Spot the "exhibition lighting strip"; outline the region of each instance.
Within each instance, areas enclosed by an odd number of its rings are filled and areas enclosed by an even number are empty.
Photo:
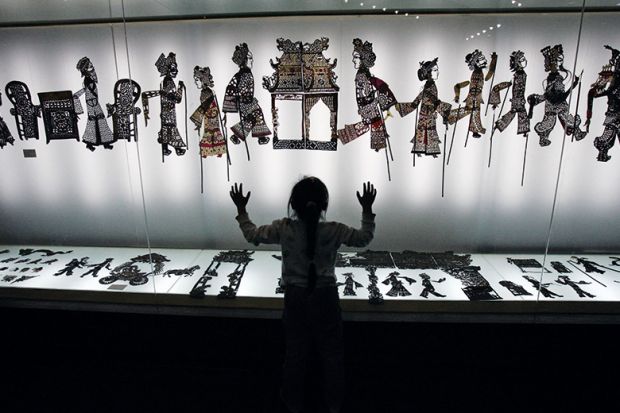
[[[475,34],[470,35],[465,38],[466,41],[472,40],[476,37],[478,37],[486,34],[496,29],[500,29],[503,25],[499,23],[494,26],[489,26],[489,28],[487,29],[483,29]],[[516,7],[522,7],[523,5],[522,3],[517,1],[518,0],[511,0],[511,4]]]
[[[369,7],[373,10],[377,10],[377,5],[373,4],[374,5],[368,5],[364,2],[359,2],[360,6],[363,7],[367,6]],[[399,15],[401,10],[396,9],[395,8],[394,13],[394,14]],[[380,11],[387,12],[389,11],[386,7],[382,7]],[[400,14],[407,17],[410,15],[408,12],[403,13],[405,14]],[[349,3],[349,0],[343,0],[344,3],[347,4]],[[415,15],[416,20],[417,19],[421,18],[420,17],[419,15]]]
[[[466,40],[467,41],[468,41],[475,38],[476,37],[480,37],[478,36],[484,35],[488,32],[492,31],[496,29],[500,29],[502,26],[503,25],[499,23],[494,26],[489,26],[488,30],[486,29],[484,29],[478,32],[474,35],[475,34],[470,35],[464,39]]]
[[[522,7],[523,3],[516,0],[510,0],[511,4],[516,7]],[[359,2],[360,7],[364,7],[368,4],[364,2]],[[373,4],[374,5],[369,6],[372,10],[376,10],[377,9],[377,5]],[[389,10],[385,7],[380,8],[383,12],[387,12]],[[392,12],[397,15],[401,12],[397,9],[396,9]],[[405,11],[404,16],[408,17],[410,13],[406,12]],[[349,0],[343,0],[344,3],[347,4],[349,3]],[[416,19],[419,19],[420,17],[419,15],[415,15]],[[491,31],[494,28],[490,28]],[[617,4],[620,5],[620,3]],[[485,30],[482,31],[485,32]]]

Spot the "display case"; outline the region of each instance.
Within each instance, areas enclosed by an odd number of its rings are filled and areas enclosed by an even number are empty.
[[[486,317],[615,317],[620,311],[620,195],[613,189],[620,178],[619,132],[620,8],[616,1],[453,1],[184,2],[112,1],[3,1],[0,13],[0,52],[3,57],[0,156],[5,173],[0,176],[0,295],[4,302],[102,305],[229,313],[273,314],[282,307],[281,254],[277,245],[248,245],[239,230],[229,192],[236,181],[253,192],[247,210],[258,225],[288,215],[287,204],[292,185],[305,175],[318,176],[331,192],[326,219],[358,226],[362,212],[354,193],[368,180],[377,188],[375,237],[368,250],[342,249],[336,269],[343,307],[348,317],[390,317],[436,319],[437,315],[478,319]]]

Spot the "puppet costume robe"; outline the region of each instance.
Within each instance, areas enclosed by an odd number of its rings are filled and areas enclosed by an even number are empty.
[[[14,139],[11,134],[6,124],[2,118],[1,116],[0,119],[0,149],[4,147],[7,143],[13,145],[14,141]]]
[[[265,138],[272,133],[266,124],[262,109],[259,105],[257,100],[254,96],[254,79],[251,71],[248,67],[243,67],[234,75],[227,86],[222,110],[226,113],[239,113],[241,120],[230,128],[238,139],[245,140],[251,131],[253,137],[260,138]]]
[[[382,80],[376,77],[372,76],[367,68],[360,68],[357,73],[355,78],[356,92],[356,98],[358,109],[358,114],[362,117],[362,122],[350,125],[345,125],[344,129],[338,131],[339,139],[345,144],[355,139],[364,134],[369,130],[371,134],[371,149],[377,151],[386,147],[387,138],[389,138],[381,111],[386,111],[396,104],[397,100],[387,84]]]
[[[176,105],[182,101],[182,89],[177,89],[174,81],[171,76],[166,75],[160,85],[160,91],[159,91],[161,102],[160,101],[161,108],[160,112],[161,128],[159,132],[157,142],[160,144],[166,144],[172,146],[175,150],[179,149],[184,152],[186,145],[181,137],[177,127],[176,110]]]
[[[475,68],[470,78],[468,95],[465,101],[465,106],[451,111],[449,118],[449,123],[453,124],[465,117],[470,116],[469,131],[475,135],[482,135],[486,133],[486,129],[482,126],[481,115],[481,107],[484,102],[482,95],[485,79],[482,68]]]
[[[84,94],[85,98],[87,114],[87,122],[85,130],[82,137],[82,141],[86,143],[89,148],[94,151],[93,146],[103,145],[107,147],[115,141],[114,136],[107,123],[105,115],[99,103],[97,85],[91,78],[85,76],[84,83],[84,87],[76,93],[75,97],[79,97]]]
[[[579,115],[573,117],[570,113],[568,104],[566,101],[571,91],[565,91],[564,79],[560,73],[556,72],[550,72],[547,78],[547,84],[543,95],[534,94],[530,96],[532,103],[536,104],[545,101],[545,113],[542,121],[536,124],[534,129],[539,136],[541,146],[546,146],[550,144],[549,135],[555,126],[557,118],[559,119],[567,135],[570,136],[574,134],[575,140],[580,140],[585,137],[585,133],[579,127],[581,120]]]
[[[423,153],[427,155],[437,155],[441,153],[440,146],[440,141],[436,125],[437,114],[441,114],[445,121],[448,119],[451,108],[451,104],[439,100],[437,88],[434,80],[427,80],[422,91],[412,103],[401,103],[396,107],[401,117],[407,115],[415,110],[420,105],[419,117],[414,137],[411,141],[414,145],[411,153]]]
[[[226,153],[226,144],[220,126],[219,109],[216,103],[213,92],[211,89],[201,91],[201,105],[195,110],[190,119],[199,130],[203,125],[203,134],[199,144],[201,157],[205,158],[209,156],[216,156],[220,157]]]
[[[606,162],[611,158],[607,153],[614,145],[616,138],[620,139],[619,131],[620,129],[620,83],[614,83],[606,90],[600,93],[589,93],[588,110],[588,118],[592,117],[592,100],[596,97],[608,96],[608,106],[603,124],[604,128],[602,135],[594,138],[594,147],[599,150],[598,161]]]
[[[513,86],[510,111],[503,115],[496,123],[497,128],[501,133],[509,126],[516,116],[518,121],[517,132],[518,135],[526,135],[530,130],[530,124],[525,104],[526,104],[525,92],[526,86],[527,75],[523,69],[514,72],[512,85]],[[503,82],[494,86],[488,103],[495,107],[501,102],[500,91],[510,86],[510,82]]]

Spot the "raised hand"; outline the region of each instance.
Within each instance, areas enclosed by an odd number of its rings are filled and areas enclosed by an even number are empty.
[[[249,200],[251,194],[250,190],[245,197],[243,194],[242,183],[240,184],[235,183],[233,187],[231,185],[230,196],[237,208],[239,214],[246,213],[246,206]]]
[[[363,192],[361,196],[358,190],[356,193],[359,202],[363,209],[363,213],[372,213],[372,206],[375,200],[377,191],[374,187],[374,185],[369,182],[363,184]]]

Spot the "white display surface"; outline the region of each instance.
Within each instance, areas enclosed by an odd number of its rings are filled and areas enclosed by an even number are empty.
[[[1,246],[0,251],[9,250],[0,255],[0,277],[0,289],[32,289],[79,292],[107,292],[111,294],[138,293],[189,297],[190,292],[204,274],[212,260],[221,251],[211,250],[156,249],[151,254],[160,254],[168,258],[159,274],[152,275],[153,268],[148,262],[139,264],[140,269],[148,279],[144,285],[132,285],[126,280],[118,280],[110,284],[103,284],[99,281],[109,276],[113,270],[135,257],[149,253],[145,250],[133,248],[98,248],[72,247],[60,249],[53,247],[30,247],[36,250],[47,249],[54,251],[72,251],[71,253],[46,257],[42,254],[20,255],[21,246]],[[479,267],[478,273],[483,277],[497,294],[496,302],[548,301],[561,302],[620,302],[620,263],[608,255],[596,255],[580,256],[597,264],[604,273],[588,272],[583,265],[572,266],[575,259],[568,255],[550,255],[544,266],[549,271],[542,274],[542,283],[557,296],[551,297],[539,296],[537,290],[524,276],[540,281],[542,272],[532,269],[523,270],[506,259],[535,259],[542,265],[543,257],[534,255],[512,254],[473,254],[471,258],[471,266]],[[477,301],[469,298],[464,292],[464,283],[448,273],[438,269],[377,268],[376,273],[378,280],[377,285],[386,302],[407,302],[411,303],[432,301],[455,302]],[[281,273],[281,262],[272,256],[280,255],[280,251],[255,251],[251,256],[252,260],[247,266],[236,294],[237,299],[267,299],[282,298],[283,294],[276,291]],[[346,273],[352,273],[355,281],[362,285],[355,290],[356,296],[345,296],[343,285],[339,286],[340,298],[347,301],[368,302],[368,273],[363,267],[336,267],[337,282],[344,282]],[[216,269],[217,274],[209,280],[204,295],[215,298],[229,282],[228,276],[238,266],[233,263],[223,262]],[[85,266],[75,269],[71,275],[55,275],[73,259],[87,257],[89,264],[99,263],[108,258],[113,258],[109,269],[104,268],[95,276],[89,275],[83,276],[90,268]],[[403,278],[403,285],[411,295],[394,297],[387,296],[392,286],[383,282],[389,274],[398,271],[400,277],[409,277],[410,283]],[[446,297],[429,294],[426,298],[420,295],[424,289],[421,273],[429,274],[436,292]],[[569,285],[557,282],[561,275],[565,275],[580,288],[593,296],[580,297],[576,290]],[[515,295],[500,283],[509,281],[524,288],[529,295]],[[59,260],[49,265],[41,264],[15,263],[19,260],[33,261],[40,258],[44,260],[54,258]],[[559,261],[572,272],[561,274],[550,265],[550,261]],[[188,275],[165,274],[170,270],[184,270],[195,266],[200,267]],[[22,281],[7,278],[13,275],[37,275],[33,278]],[[35,273],[30,270],[37,267],[43,267],[42,271]],[[223,306],[229,300],[221,298]],[[200,298],[193,302],[200,305]]]
[[[235,211],[228,194],[231,182],[242,182],[252,193],[248,210],[256,223],[267,223],[286,214],[285,208],[292,185],[303,175],[317,175],[331,190],[327,218],[357,226],[361,210],[354,195],[366,180],[377,185],[377,230],[372,249],[484,251],[517,250],[544,251],[564,134],[558,124],[551,135],[552,145],[542,149],[533,130],[530,136],[524,187],[520,186],[524,138],[516,135],[516,124],[494,136],[492,166],[487,168],[492,111],[482,120],[489,132],[480,139],[469,138],[468,148],[463,148],[467,122],[458,123],[451,161],[445,172],[446,197],[441,197],[442,159],[417,158],[415,168],[410,154],[414,117],[399,118],[395,110],[387,125],[395,159],[391,166],[392,182],[387,181],[385,153],[371,151],[367,135],[333,152],[278,150],[249,141],[252,160],[247,162],[244,146],[231,146],[231,181],[227,183],[224,159],[205,160],[205,193],[201,195],[197,134],[189,124],[189,152],[181,158],[171,154],[162,165],[157,136],[159,128],[159,101],[152,100],[149,127],[139,115],[139,144],[118,142],[112,151],[97,149],[93,154],[77,141],[44,142],[43,122],[39,122],[41,141],[19,141],[0,151],[4,173],[0,177],[1,240],[8,243],[28,243],[115,246],[147,246],[146,225],[151,246],[222,249],[247,247],[234,220]],[[565,66],[572,71],[575,55],[579,14],[555,14],[530,15],[430,15],[408,20],[399,16],[302,17],[214,20],[128,24],[129,67],[127,63],[123,25],[101,25],[0,29],[1,84],[17,79],[27,83],[36,99],[37,92],[80,89],[83,81],[74,66],[81,57],[89,56],[98,74],[101,103],[111,103],[113,82],[130,74],[145,90],[158,90],[160,80],[154,64],[160,53],[176,52],[180,79],[187,83],[189,114],[199,105],[199,90],[193,85],[193,66],[210,66],[220,104],[227,84],[238,68],[230,59],[236,44],[247,42],[254,57],[255,94],[272,129],[269,93],[261,87],[261,76],[273,74],[268,60],[279,56],[275,40],[280,37],[309,42],[324,36],[331,40],[324,56],[338,60],[339,127],[359,121],[355,100],[354,71],[351,61],[352,41],[356,36],[373,43],[377,61],[371,72],[388,83],[400,101],[412,101],[422,86],[415,73],[421,61],[439,57],[439,97],[451,102],[454,84],[471,77],[463,57],[477,47],[488,57],[493,50],[499,54],[495,83],[512,79],[507,59],[512,50],[523,49],[529,62],[526,94],[543,93],[543,60],[540,49],[547,45],[564,44]],[[620,222],[617,218],[620,194],[616,189],[620,176],[618,147],[610,149],[611,161],[598,163],[592,140],[601,134],[606,101],[596,100],[590,133],[582,142],[566,143],[558,206],[551,246],[555,250],[607,251],[620,249]],[[576,72],[585,71],[579,113],[585,113],[587,90],[610,55],[603,44],[620,47],[617,13],[586,14]],[[17,137],[9,102],[5,98],[0,113]],[[328,121],[311,126],[323,137],[328,133]],[[21,149],[37,149],[36,159],[24,159]],[[536,108],[531,127],[543,118],[542,104]],[[183,104],[178,107],[179,129],[184,135]],[[237,122],[238,117],[229,113],[228,127]],[[82,134],[86,120],[82,115],[79,125]],[[437,127],[443,140],[444,127]]]

